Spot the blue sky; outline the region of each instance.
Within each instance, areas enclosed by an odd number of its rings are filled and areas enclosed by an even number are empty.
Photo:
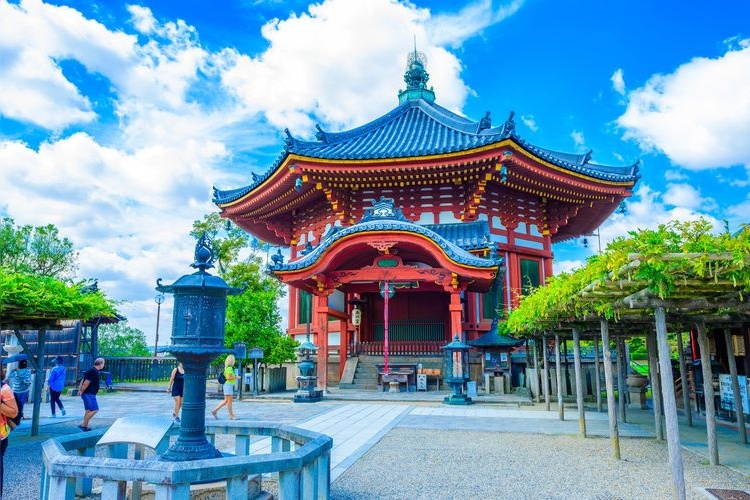
[[[425,55],[438,104],[477,120],[490,110],[496,125],[515,110],[518,134],[535,145],[567,152],[593,150],[593,161],[610,165],[642,161],[642,177],[623,215],[615,214],[599,229],[603,243],[632,229],[703,216],[734,228],[750,219],[750,3],[736,0],[710,4],[692,1],[450,1],[328,0],[317,3],[264,0],[101,2],[0,1],[0,215],[13,217],[18,224],[55,224],[80,250],[79,278],[97,278],[109,296],[122,302],[121,311],[153,341],[156,312],[154,285],[157,277],[170,281],[188,272],[194,243],[188,236],[192,221],[213,210],[210,187],[231,188],[250,183],[250,172],[263,173],[280,151],[285,126],[297,137],[313,137],[315,122],[332,131],[361,125],[396,107],[407,55],[414,42]],[[597,247],[573,241],[555,246],[557,271],[577,266]],[[171,303],[162,307],[162,332],[170,331]]]

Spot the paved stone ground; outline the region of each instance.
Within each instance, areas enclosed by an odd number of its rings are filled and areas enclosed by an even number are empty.
[[[666,445],[650,438],[649,422],[653,428],[653,418],[646,412],[629,412],[629,424],[620,424],[623,461],[612,460],[609,439],[577,439],[578,425],[575,411],[566,408],[566,421],[558,421],[556,410],[547,413],[537,406],[511,407],[488,404],[459,407],[442,406],[439,399],[424,401],[409,393],[399,399],[364,402],[364,397],[310,404],[294,404],[286,400],[261,399],[235,403],[236,414],[242,419],[284,422],[331,435],[335,441],[331,458],[333,499],[386,498],[452,498],[469,495],[486,498],[671,498]],[[68,417],[49,418],[49,406],[43,406],[40,437],[28,436],[28,420],[13,433],[6,457],[6,500],[38,498],[41,466],[40,445],[46,438],[74,432],[84,411],[79,398],[65,397]],[[710,467],[702,456],[684,451],[688,498],[703,498],[703,488],[729,488],[750,491],[750,447],[720,443],[721,462],[746,465],[745,475],[723,467]],[[110,425],[117,417],[134,414],[171,416],[172,400],[165,392],[115,392],[100,396],[101,412],[91,423],[96,428]],[[587,429],[590,436],[607,436],[608,430],[605,413],[587,413]],[[684,430],[685,438],[700,453],[700,429]],[[733,435],[722,427],[719,438],[732,441]],[[216,442],[221,449],[232,444]],[[266,446],[261,442],[254,446],[259,450]],[[216,402],[208,400],[208,409]],[[275,489],[271,480],[267,489]]]

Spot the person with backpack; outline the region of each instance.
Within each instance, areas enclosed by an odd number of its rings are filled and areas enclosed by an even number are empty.
[[[9,441],[9,435],[11,428],[7,421],[19,415],[15,397],[11,388],[8,384],[2,383],[0,390],[0,499],[3,495],[4,461],[4,457]],[[0,368],[0,375],[4,374]],[[0,376],[1,381],[5,376]]]
[[[56,405],[59,409],[64,417],[66,415],[66,411],[60,397],[65,385],[66,375],[66,369],[64,365],[64,360],[62,356],[56,356],[56,365],[49,373],[47,380],[47,385],[49,389],[50,396],[51,414],[53,418],[56,417]]]
[[[28,399],[31,386],[31,370],[27,367],[27,359],[18,360],[18,367],[10,371],[7,378],[13,392],[15,394],[18,405],[18,409],[19,417],[16,417],[19,421],[24,418],[23,411],[24,406]]]
[[[211,412],[214,418],[218,419],[217,413],[222,407],[226,406],[228,410],[230,420],[237,420],[233,412],[233,398],[235,381],[238,377],[235,373],[233,366],[235,362],[235,356],[231,354],[227,356],[224,362],[224,370],[219,376],[219,382],[221,383],[223,388],[224,398]]]

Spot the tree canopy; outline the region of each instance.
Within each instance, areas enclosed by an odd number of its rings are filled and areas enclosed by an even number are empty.
[[[33,227],[31,225],[17,226],[11,218],[5,217],[0,222],[0,261],[4,267],[11,271],[64,280],[72,279],[77,269],[77,252],[74,251],[72,242],[67,238],[61,238],[57,229],[52,223],[45,226]]]
[[[584,318],[588,316],[616,319],[633,308],[637,297],[678,298],[682,299],[701,298],[713,293],[737,296],[741,302],[750,290],[750,231],[747,227],[733,235],[726,231],[715,235],[713,226],[705,220],[684,222],[674,221],[661,225],[656,229],[641,229],[629,232],[629,236],[617,238],[608,245],[605,253],[589,258],[586,265],[570,273],[562,273],[549,279],[546,285],[537,289],[521,300],[519,307],[512,311],[504,325],[506,331],[516,333],[530,333],[543,331],[559,323]]]
[[[145,333],[139,329],[130,326],[125,322],[101,325],[98,329],[98,354],[102,356],[149,356],[150,354],[146,341]]]
[[[77,319],[85,320],[99,316],[115,316],[115,304],[104,295],[88,281],[73,282],[73,277],[77,268],[77,255],[70,240],[61,237],[56,227],[52,225],[33,227],[29,225],[17,226],[12,219],[5,217],[0,222],[0,317],[4,324],[23,322],[27,323],[36,320]]]

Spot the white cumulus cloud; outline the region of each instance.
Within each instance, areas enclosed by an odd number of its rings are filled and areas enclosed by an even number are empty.
[[[682,65],[672,74],[655,74],[641,87],[627,93],[627,109],[616,121],[625,131],[624,137],[638,142],[642,149],[663,152],[677,165],[693,171],[738,165],[750,166],[750,96],[750,45],[744,40],[720,57],[714,59],[698,57]]]

